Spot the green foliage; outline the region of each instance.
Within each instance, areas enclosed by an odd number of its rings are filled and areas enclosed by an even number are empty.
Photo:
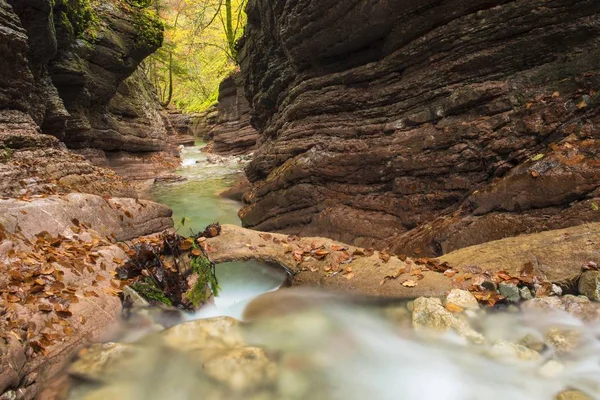
[[[164,36],[163,37],[164,25],[154,10],[144,9],[138,12],[134,20],[134,27],[137,34],[136,41],[139,46],[141,46],[154,49],[162,47]]]
[[[163,105],[174,104],[177,108],[190,112],[202,111],[217,103],[219,84],[237,67],[235,43],[242,35],[246,19],[244,8],[247,0],[162,0],[159,12],[165,23],[165,39],[163,47],[143,63],[145,71],[156,88]]]
[[[88,29],[91,25],[98,21],[98,18],[93,9],[92,0],[57,0],[55,7],[57,11],[60,22],[76,37],[81,37]]]
[[[138,293],[144,298],[149,301],[159,302],[168,306],[174,306],[171,300],[165,296],[164,292],[153,283],[149,278],[145,280],[136,282],[131,285],[132,289]]]
[[[211,263],[209,259],[202,254],[197,256],[192,253],[191,257],[190,266],[192,272],[198,275],[198,279],[194,286],[186,295],[186,299],[192,303],[194,307],[198,307],[210,299],[211,292],[214,296],[218,296],[219,288],[214,268],[214,264]],[[198,253],[202,253],[197,244],[194,244],[194,249],[196,249]],[[210,287],[210,292],[206,290]]]

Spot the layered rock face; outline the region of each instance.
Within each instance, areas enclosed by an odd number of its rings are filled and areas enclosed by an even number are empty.
[[[240,54],[247,96],[253,109],[253,123],[261,132],[260,147],[246,172],[254,187],[245,197],[247,205],[240,214],[246,227],[303,234],[317,234],[363,245],[389,246],[396,252],[437,256],[455,249],[517,234],[566,227],[600,219],[599,107],[600,5],[597,1],[551,0],[416,2],[399,0],[366,2],[250,0],[248,7],[249,23]]]
[[[110,151],[118,150],[131,151],[156,151],[165,149],[166,131],[158,111],[158,101],[141,73],[133,75],[141,61],[156,50],[162,43],[162,25],[149,13],[126,1],[94,3],[90,10],[91,16],[78,34],[76,21],[69,23],[70,7],[69,2],[57,3],[54,8],[54,24],[59,45],[57,54],[49,64],[50,75],[70,115],[62,140],[71,148],[94,148]],[[56,135],[60,132],[46,132]]]
[[[153,99],[139,75],[129,78],[141,60],[160,44],[157,37],[147,34],[153,24],[144,11],[122,2],[27,0],[0,1],[0,310],[0,398],[33,399],[78,347],[100,339],[110,325],[116,323],[121,302],[107,283],[127,253],[116,243],[172,227],[171,210],[159,204],[137,200],[135,190],[113,171],[95,166],[86,158],[67,149],[94,146],[97,157],[108,157],[114,150],[149,151],[165,148],[164,126],[153,105]],[[31,277],[44,275],[35,285]],[[83,291],[95,286],[94,293]]]
[[[245,97],[245,93],[240,81],[241,78],[239,73],[234,73],[227,78],[221,83],[219,89],[218,108],[218,117],[215,125],[208,134],[208,137],[213,143],[211,151],[217,154],[226,155],[239,155],[246,154],[254,150],[258,136],[258,132],[250,125],[250,108],[248,102]]]

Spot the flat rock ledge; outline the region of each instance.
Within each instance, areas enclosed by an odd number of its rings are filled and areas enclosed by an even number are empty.
[[[117,328],[121,312],[120,287],[114,283],[114,270],[128,258],[125,247],[121,242],[162,231],[172,227],[171,210],[167,207],[153,202],[128,198],[106,198],[90,194],[72,193],[67,195],[35,195],[14,199],[0,200],[0,333],[0,398],[14,398],[27,399],[40,398],[40,392],[70,359],[75,351],[92,343],[103,340]]]
[[[505,239],[457,250],[439,259],[440,262],[447,262],[456,273],[452,276],[430,270],[418,260],[390,255],[384,252],[363,249],[320,237],[301,237],[255,231],[231,225],[224,225],[219,236],[207,240],[207,251],[212,260],[216,263],[238,260],[258,260],[281,265],[290,272],[293,285],[317,286],[342,292],[362,295],[404,298],[414,298],[422,296],[439,297],[446,295],[452,288],[465,288],[471,285],[468,278],[462,281],[455,278],[472,273],[474,267],[491,275],[503,271],[517,277],[524,265],[530,263],[536,275],[562,287],[567,291],[574,289],[585,265],[600,262],[600,223],[580,225],[580,226]]]

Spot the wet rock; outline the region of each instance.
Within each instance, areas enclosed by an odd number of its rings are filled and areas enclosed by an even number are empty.
[[[495,341],[487,353],[488,355],[494,358],[512,360],[535,361],[542,359],[539,353],[525,346],[502,340]]]
[[[149,306],[149,303],[142,296],[129,286],[128,285],[122,288],[125,301],[127,301],[131,302],[131,305],[137,307],[144,307]]]
[[[595,132],[600,110],[564,108],[564,103],[575,103],[582,98],[577,82],[588,74],[597,80],[596,62],[600,52],[599,27],[589,28],[587,21],[596,17],[600,7],[595,1],[567,1],[548,8],[544,0],[520,2],[428,2],[428,7],[416,2],[376,0],[360,7],[340,7],[336,0],[274,3],[252,0],[248,6],[249,21],[239,54],[246,93],[253,106],[253,123],[261,133],[261,145],[247,171],[254,188],[241,215],[245,226],[267,231],[283,231],[300,235],[325,236],[364,247],[389,245],[396,253],[436,256],[461,248],[524,233],[569,227],[600,219],[592,204],[599,199],[600,167],[595,162],[600,143]],[[554,34],[564,38],[557,47]],[[592,118],[581,126],[581,116]],[[582,57],[580,47],[589,50]],[[448,37],[457,39],[447,44]]]
[[[166,174],[168,175],[163,175],[155,178],[153,183],[175,183],[185,181],[188,179],[180,175],[174,174]]]
[[[584,295],[590,299],[596,301],[600,301],[600,271],[586,271],[581,275],[578,285],[578,289],[580,294]]]
[[[533,274],[558,285],[572,290],[576,288],[577,282],[582,272],[582,266],[591,260],[600,259],[600,251],[594,243],[600,241],[600,223],[592,223],[569,228],[549,231],[498,240],[457,250],[438,258],[448,263],[459,270],[473,265],[480,266],[491,271],[505,270],[512,276],[518,277],[526,264],[533,264]]]
[[[458,318],[453,314],[444,308],[440,299],[436,298],[430,298],[420,297],[414,301],[412,317],[413,327],[418,330],[429,329],[442,332],[451,331],[464,338],[474,343],[482,343],[486,340],[482,335],[471,328],[467,322]]]
[[[591,397],[584,393],[579,391],[573,390],[568,390],[570,391],[566,391],[562,392],[556,396],[555,400],[592,400],[592,397]]]
[[[540,368],[539,372],[541,376],[545,377],[547,379],[552,379],[557,377],[565,370],[565,365],[560,362],[556,360],[549,360],[543,364]]]
[[[533,314],[543,312],[567,312],[575,317],[585,321],[596,321],[600,320],[600,305],[583,296],[566,295],[561,297],[542,297],[533,299],[522,303],[521,308],[525,313],[531,313]]]
[[[222,383],[232,390],[238,392],[250,392],[260,387],[272,384],[277,376],[277,369],[276,364],[269,360],[266,355],[264,350],[256,347],[244,347],[227,351],[221,354],[202,360],[204,371],[207,375],[218,382]]]
[[[242,335],[238,321],[229,317],[218,317],[209,319],[192,321],[172,327],[161,334],[161,336],[167,346],[177,349],[185,349],[189,351],[208,349],[225,349],[229,348],[242,347],[246,345]]]
[[[106,343],[104,344],[96,344],[79,352],[77,360],[69,366],[68,373],[74,376],[101,382],[115,377],[125,368],[133,366],[124,364],[124,362],[132,362],[134,357],[140,350],[133,346],[128,344],[116,343]]]
[[[223,225],[221,234],[206,241],[208,255],[216,263],[238,260],[259,260],[280,265],[290,272],[290,282],[295,286],[318,286],[323,288],[364,295],[403,298],[413,298],[421,296],[437,296],[442,297],[453,288],[451,279],[442,274],[427,270],[422,271],[423,278],[415,286],[403,285],[405,281],[414,279],[409,270],[417,265],[408,263],[395,256],[387,258],[384,253],[372,252],[320,237],[297,237],[280,234],[273,234],[255,231],[232,225]],[[404,272],[395,279],[388,278],[397,274],[399,270]]]
[[[244,175],[231,187],[218,194],[219,196],[233,200],[241,202],[243,201],[244,194],[250,189],[250,183]]]
[[[545,336],[545,342],[549,345],[559,354],[563,354],[568,353],[574,350],[579,344],[581,339],[580,337],[581,333],[575,330],[571,330],[564,328],[559,329],[557,328],[549,329]]]
[[[499,291],[501,295],[505,297],[508,302],[516,303],[520,301],[520,292],[518,287],[514,284],[509,284],[502,282],[499,285]]]
[[[480,310],[479,304],[476,298],[469,291],[457,289],[453,289],[446,297],[446,304],[451,303],[456,305],[464,309],[469,310]]]
[[[521,299],[525,300],[529,300],[533,299],[533,296],[530,289],[527,287],[523,287],[519,289],[519,292]]]
[[[28,201],[12,199],[8,200],[0,200],[0,221],[8,231],[14,233],[17,229],[29,238],[34,238],[36,234],[45,231],[54,236],[61,234],[66,237],[72,237],[74,232],[71,228],[77,225],[73,221],[85,224],[99,233],[123,241],[162,231],[173,226],[171,218],[172,211],[164,205],[145,200],[139,200],[128,198],[112,198],[107,200],[99,196],[79,193],[73,193],[63,196],[56,195],[36,198]],[[47,215],[52,215],[52,219],[48,219]]]

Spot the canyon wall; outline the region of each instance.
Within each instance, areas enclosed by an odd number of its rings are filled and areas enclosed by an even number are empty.
[[[170,209],[163,205],[138,199],[135,189],[112,170],[100,167],[89,161],[105,160],[118,153],[153,155],[169,146],[156,101],[143,76],[136,70],[140,62],[162,43],[162,26],[145,10],[138,7],[136,1],[54,0],[0,0],[0,310],[0,398],[34,399],[77,349],[101,338],[119,317],[121,300],[103,290],[100,281],[109,282],[115,269],[128,256],[116,243],[173,227]],[[40,268],[51,269],[55,274],[46,274],[36,289],[30,287],[31,276],[40,276]],[[99,293],[91,299],[84,295],[84,289],[96,286]],[[42,245],[42,237],[55,240],[53,249]],[[68,286],[72,297],[68,299],[64,289]],[[67,248],[54,253],[63,243]]]
[[[10,110],[12,120],[18,112],[30,119],[33,134],[41,133],[54,136],[74,152],[82,155],[95,165],[111,167],[128,179],[146,179],[173,167],[176,144],[168,134],[160,113],[161,108],[155,91],[138,65],[162,44],[163,26],[151,11],[140,6],[137,1],[43,0],[12,0],[2,2],[3,11],[0,26],[6,28],[0,38],[0,75],[0,109],[4,114]],[[73,158],[73,153],[62,157]]]
[[[211,151],[217,154],[226,155],[240,155],[252,152],[255,148],[258,137],[258,132],[251,126],[250,119],[250,107],[246,98],[239,73],[233,73],[220,83],[217,110],[217,118],[213,127],[206,135],[207,139],[212,141]]]
[[[600,219],[600,66],[600,1],[544,0],[407,1],[249,0],[247,33],[240,44],[240,61],[247,97],[253,109],[252,123],[261,133],[259,148],[247,171],[253,189],[245,195],[246,207],[239,213],[246,227],[308,235],[323,235],[361,245],[373,245],[411,254],[438,255],[463,247],[522,233],[566,227]]]

